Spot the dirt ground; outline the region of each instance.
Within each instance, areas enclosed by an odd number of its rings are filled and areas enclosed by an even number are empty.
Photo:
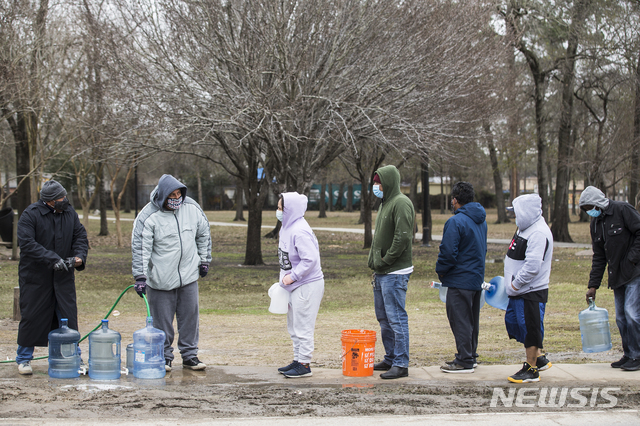
[[[412,377],[408,380],[387,382],[354,378],[347,381],[326,379],[321,370],[335,372],[341,367],[339,348],[334,351],[322,343],[318,358],[325,361],[311,366],[321,372],[310,379],[288,380],[274,372],[279,360],[290,351],[283,327],[284,316],[265,316],[263,323],[252,325],[253,347],[248,338],[242,342],[243,353],[233,353],[229,346],[234,342],[233,334],[250,325],[242,323],[241,318],[227,320],[227,336],[221,338],[220,324],[212,324],[210,319],[201,324],[201,358],[210,364],[205,372],[194,372],[182,369],[179,354],[174,363],[174,370],[161,380],[147,381],[123,375],[119,381],[95,382],[84,376],[71,380],[58,380],[47,377],[47,360],[33,361],[34,376],[18,376],[15,363],[0,364],[0,419],[41,418],[97,419],[220,418],[293,416],[322,416],[419,415],[449,413],[512,412],[523,408],[489,407],[495,386],[503,387],[506,393],[510,386],[502,377],[492,381],[465,382],[441,380],[422,381]],[[617,409],[636,409],[640,404],[640,381],[630,383],[606,383],[611,387],[619,387]],[[143,317],[122,314],[112,318],[115,326],[123,335],[123,349],[130,338],[131,333],[143,323]],[[17,321],[0,320],[0,351],[4,357],[13,356],[14,346],[7,341],[8,336],[17,332]],[[278,330],[264,339],[275,339],[267,351],[258,335],[270,329]],[[602,383],[584,381],[580,387],[603,387]],[[86,339],[81,345],[85,362],[88,348]],[[36,356],[46,354],[46,348],[37,348]],[[259,370],[261,374],[249,374],[248,369]],[[88,331],[89,324],[80,326]],[[550,408],[531,408],[546,411]],[[567,406],[556,410],[567,411]]]

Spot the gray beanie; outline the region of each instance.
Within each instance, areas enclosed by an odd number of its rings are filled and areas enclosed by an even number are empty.
[[[58,182],[52,179],[45,182],[40,192],[40,199],[46,202],[59,199],[67,195],[67,192],[63,186]]]

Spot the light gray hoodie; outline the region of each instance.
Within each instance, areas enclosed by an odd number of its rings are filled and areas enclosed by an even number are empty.
[[[159,180],[157,187],[152,191],[149,202],[136,217],[132,234],[132,273],[135,279],[146,278],[149,286],[154,289],[166,291],[175,289],[195,282],[199,276],[199,265],[211,263],[211,247],[210,226],[207,218],[197,202],[186,196],[187,187],[172,176],[165,173]],[[175,211],[163,207],[167,198],[175,189],[180,189],[184,200],[182,206]]]
[[[506,289],[508,296],[516,296],[540,290],[548,289],[553,251],[553,236],[542,215],[541,200],[538,194],[530,194],[517,197],[512,201],[518,228],[509,247],[504,263],[504,276]]]
[[[609,204],[609,200],[601,190],[593,186],[589,186],[584,189],[580,197],[579,202],[580,207],[587,205],[592,205],[600,208],[601,211],[607,208]]]

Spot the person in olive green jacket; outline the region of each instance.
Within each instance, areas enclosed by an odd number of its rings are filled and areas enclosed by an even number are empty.
[[[412,202],[400,191],[400,174],[395,166],[389,165],[375,171],[373,182],[373,193],[382,200],[377,216],[374,236],[368,259],[368,265],[374,272],[373,284],[375,312],[381,328],[381,335],[385,353],[384,360],[374,365],[374,369],[386,371],[379,376],[384,379],[393,379],[408,376],[409,350],[409,340],[408,317],[405,307],[406,295],[409,278],[413,271],[412,258],[412,243],[415,212]]]

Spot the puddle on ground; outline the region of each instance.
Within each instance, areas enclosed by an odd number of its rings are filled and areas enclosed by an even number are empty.
[[[59,388],[65,390],[73,389],[76,390],[89,392],[93,392],[110,391],[120,389],[132,389],[132,387],[123,385],[102,383],[93,383],[89,384],[82,384],[66,385]]]

